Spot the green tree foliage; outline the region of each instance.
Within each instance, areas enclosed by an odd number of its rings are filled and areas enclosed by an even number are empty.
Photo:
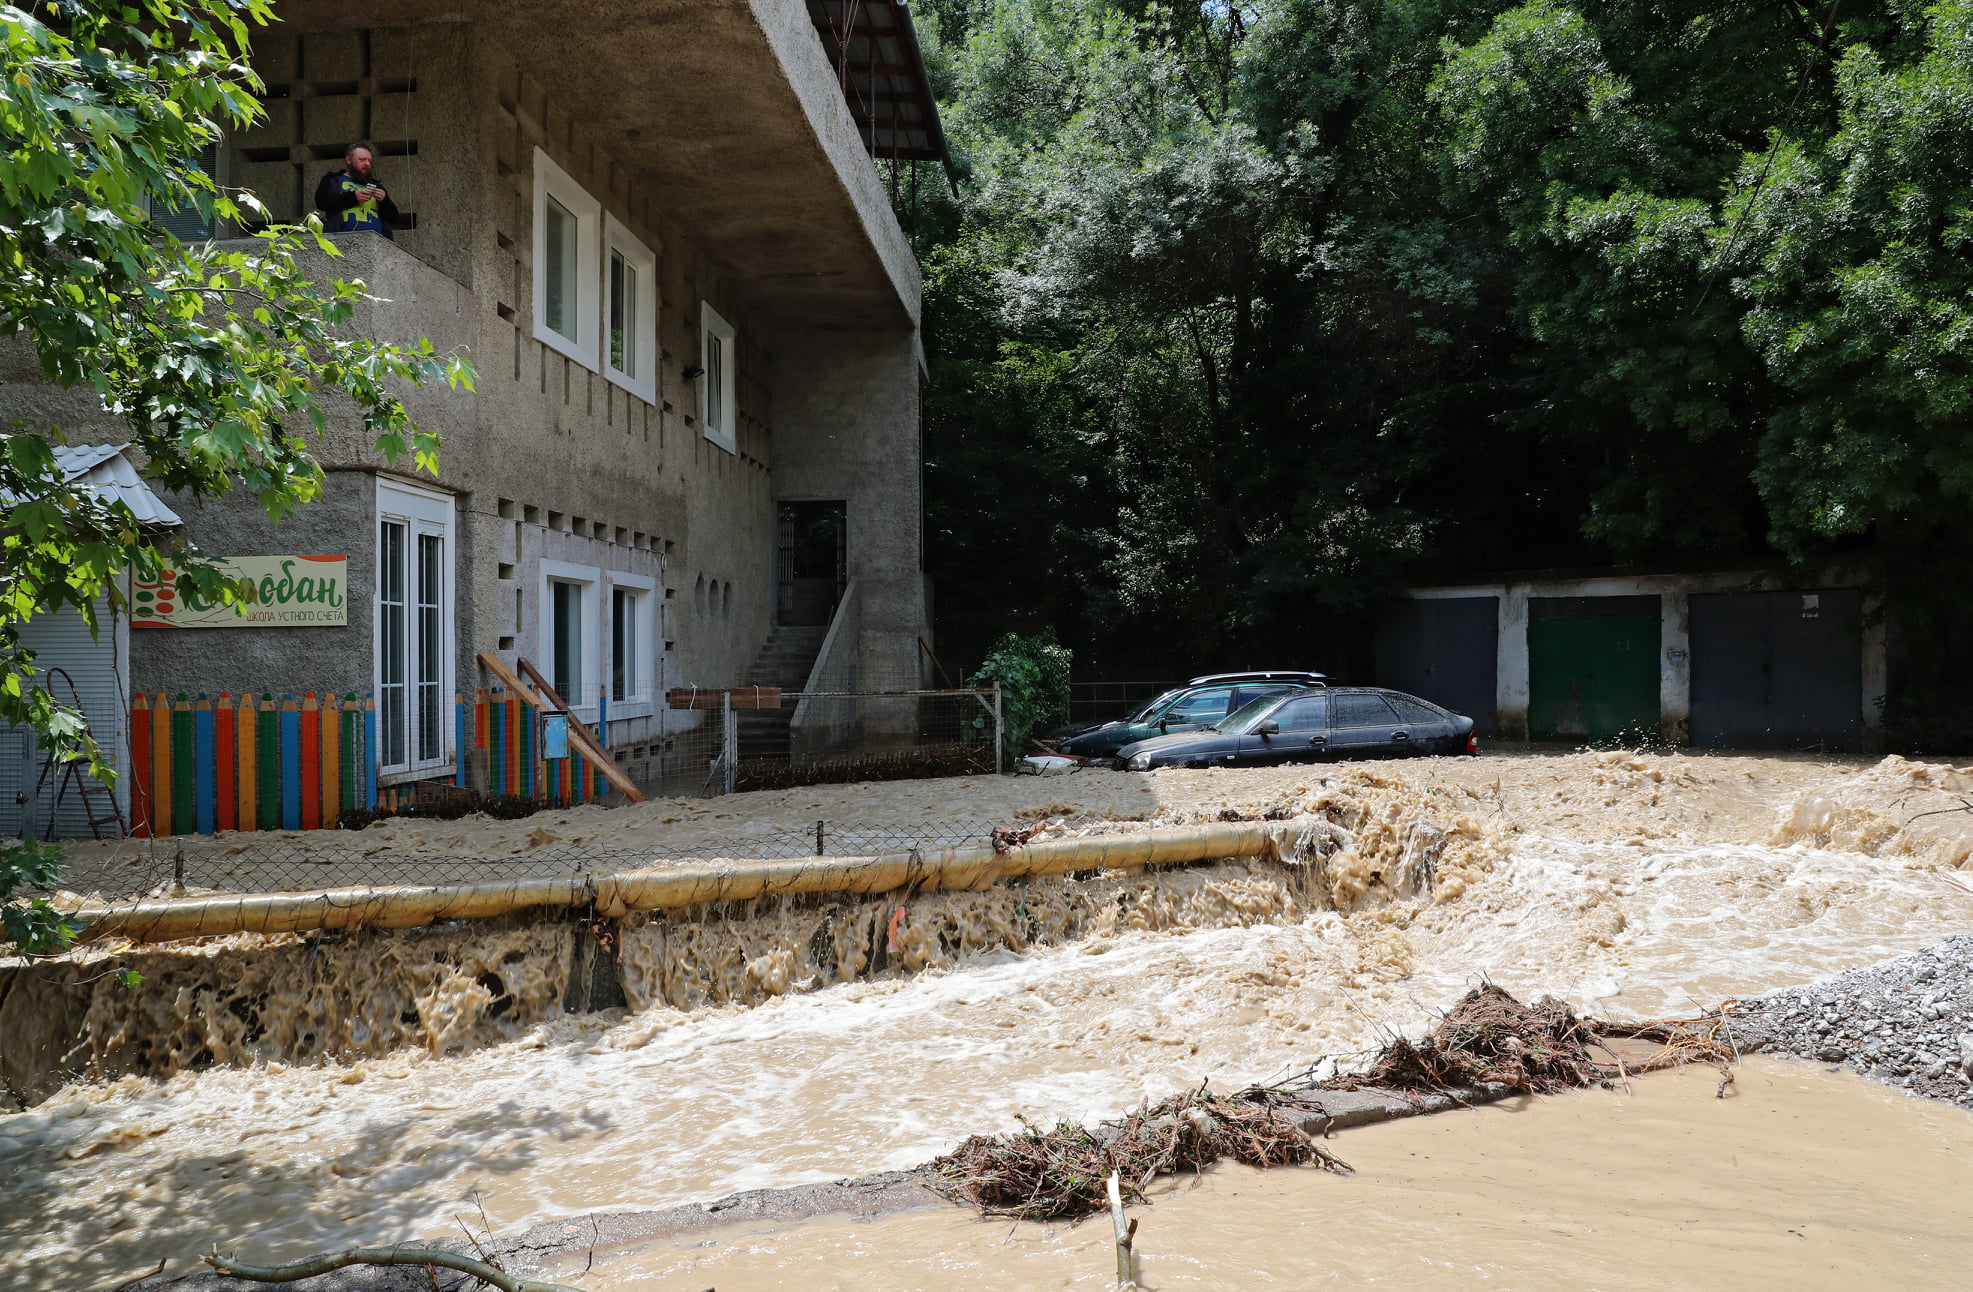
[[[260,83],[246,64],[250,27],[272,17],[264,0],[144,0],[1,9],[0,149],[0,334],[31,344],[47,376],[62,387],[86,392],[126,428],[149,481],[195,499],[245,488],[275,520],[319,495],[323,477],[304,436],[325,427],[330,396],[357,417],[380,453],[435,467],[437,439],[413,426],[396,392],[404,382],[471,383],[464,360],[435,354],[429,341],[398,347],[354,333],[348,326],[365,289],[360,281],[311,282],[300,263],[303,250],[339,254],[318,228],[271,228],[252,245],[182,242],[149,219],[151,210],[188,209],[228,222],[264,213],[250,195],[221,193],[195,163],[226,126],[245,127],[259,114]],[[51,449],[65,437],[61,427],[19,426],[0,445],[0,723],[29,726],[54,758],[83,758],[105,780],[110,772],[80,718],[34,681],[33,656],[21,645],[20,627],[33,616],[73,607],[95,628],[99,600],[121,610],[124,573],[160,576],[166,558],[205,600],[232,601],[238,593],[195,549],[160,550],[128,510],[64,479]]]
[[[1069,720],[1071,651],[1057,642],[1052,628],[1028,637],[1009,632],[997,641],[978,670],[967,680],[970,687],[1001,687],[1002,749],[1009,762],[1026,754],[1030,737]],[[984,725],[985,718],[979,718],[975,725]]]
[[[936,4],[953,89],[945,118],[972,175],[928,274],[931,488],[944,621],[980,641],[995,612],[1024,601],[1111,663],[1147,647],[1200,666],[1333,648],[1332,621],[1414,577],[1628,560],[1865,558],[1907,622],[1933,621],[1973,654],[1973,627],[1935,589],[1973,554],[1968,236],[1973,212],[1973,3],[1881,0],[1843,8],[1721,1],[1289,0],[1170,5],[1134,0],[947,0]]]

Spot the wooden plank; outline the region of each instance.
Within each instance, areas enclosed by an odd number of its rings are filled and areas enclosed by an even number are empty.
[[[236,754],[238,774],[237,783],[238,806],[235,827],[244,831],[255,831],[259,828],[257,786],[257,709],[251,692],[243,692],[238,701],[236,711]]]
[[[214,713],[210,699],[202,692],[194,703],[192,717],[195,817],[197,834],[213,834],[216,829],[216,783]]]
[[[297,830],[302,828],[301,798],[300,713],[295,698],[290,694],[284,696],[279,712],[280,778],[280,829]]]
[[[686,710],[719,710],[723,708],[722,697],[731,695],[731,707],[735,710],[770,710],[781,708],[782,693],[779,687],[735,687],[731,688],[673,688],[667,692],[668,708]]]
[[[235,830],[238,818],[238,793],[237,788],[238,764],[235,746],[238,726],[230,693],[224,691],[215,706],[216,829],[222,832]]]
[[[334,691],[327,691],[323,696],[320,719],[321,755],[320,760],[321,782],[322,828],[337,828],[341,812],[341,732],[342,720],[341,705]]]
[[[153,801],[152,774],[151,715],[148,698],[140,692],[133,697],[131,712],[131,729],[133,781],[131,803],[132,837],[152,837],[152,817]]]
[[[521,669],[542,686],[542,694],[537,694],[495,654],[483,651],[477,658],[484,667],[525,702],[537,708],[548,708],[567,713],[568,707],[526,659],[519,660]],[[635,785],[603,750],[591,731],[570,713],[569,722],[572,738],[584,745],[606,779],[633,803],[646,801]],[[552,704],[544,705],[543,695],[552,699]]]
[[[159,692],[152,708],[152,784],[153,788],[152,829],[154,838],[172,835],[173,777],[171,738],[172,712],[168,694]]]
[[[314,691],[306,691],[301,705],[299,734],[300,774],[300,806],[301,828],[311,830],[321,828],[321,778],[320,713]]]

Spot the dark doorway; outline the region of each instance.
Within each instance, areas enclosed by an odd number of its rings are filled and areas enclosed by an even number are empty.
[[[1861,747],[1861,594],[1853,588],[1816,591],[1693,595],[1690,599],[1691,697],[1691,740],[1701,747],[1856,750]]]
[[[1498,597],[1473,597],[1416,599],[1383,603],[1379,608],[1376,635],[1377,684],[1421,697],[1474,719],[1476,733],[1491,739],[1497,732]]]
[[[847,584],[846,504],[840,501],[826,502],[783,502],[777,505],[777,623],[784,626],[827,626]]]

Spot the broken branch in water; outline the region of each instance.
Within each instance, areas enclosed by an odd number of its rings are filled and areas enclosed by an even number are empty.
[[[1117,1286],[1121,1289],[1135,1286],[1132,1270],[1132,1250],[1136,1221],[1132,1221],[1126,1226],[1118,1172],[1112,1169],[1107,1181],[1107,1195],[1116,1247],[1117,1275]]]
[[[582,1292],[566,1285],[514,1276],[485,1261],[437,1249],[394,1246],[383,1248],[355,1248],[333,1253],[327,1253],[283,1265],[259,1266],[242,1263],[213,1251],[202,1259],[218,1273],[234,1278],[263,1283],[289,1283],[353,1265],[442,1267],[462,1272],[504,1292]]]
[[[1202,1086],[1095,1128],[1065,1122],[1049,1130],[1030,1125],[1014,1135],[974,1136],[934,1163],[934,1188],[989,1215],[1041,1220],[1088,1215],[1106,1208],[1106,1178],[1116,1175],[1123,1199],[1140,1201],[1157,1175],[1196,1172],[1227,1157],[1257,1167],[1308,1164],[1343,1174],[1352,1168],[1319,1144],[1305,1127],[1327,1127],[1332,1118],[1322,1099],[1330,1091],[1373,1090],[1407,1100],[1423,1111],[1425,1095],[1443,1095],[1460,1104],[1480,1091],[1550,1093],[1614,1082],[1683,1063],[1707,1063],[1726,1071],[1738,1056],[1721,1038],[1726,1010],[1693,1019],[1622,1022],[1579,1017],[1563,1002],[1547,998],[1526,1006],[1492,983],[1468,993],[1423,1039],[1394,1038],[1365,1070],[1314,1081],[1313,1070],[1299,1082],[1218,1095]],[[1653,1042],[1657,1049],[1627,1059],[1609,1044],[1614,1039]],[[1614,1062],[1600,1062],[1591,1049],[1606,1051]]]

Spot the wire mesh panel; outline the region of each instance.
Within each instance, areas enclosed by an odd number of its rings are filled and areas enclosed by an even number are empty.
[[[777,706],[740,713],[736,789],[778,789],[784,786],[970,774],[997,771],[998,721],[994,691],[901,689],[889,690],[783,692]]]

